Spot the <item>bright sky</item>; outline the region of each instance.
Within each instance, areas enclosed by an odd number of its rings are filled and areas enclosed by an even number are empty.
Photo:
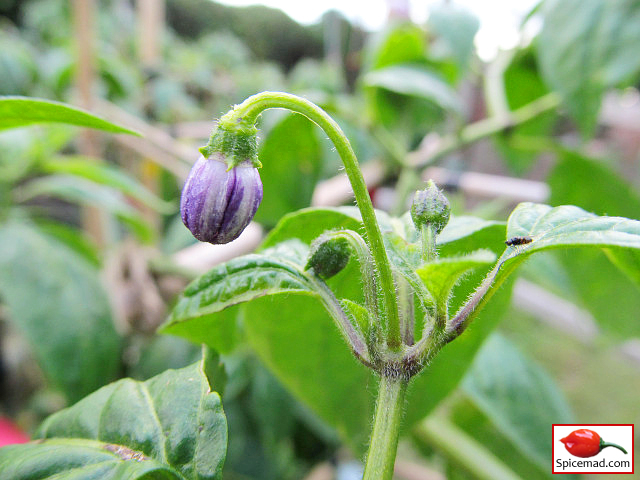
[[[486,59],[493,57],[498,48],[509,49],[517,45],[519,39],[518,32],[520,22],[539,0],[452,0],[455,4],[463,6],[477,15],[481,22],[481,27],[476,39],[479,55]],[[328,0],[316,1],[294,0],[215,0],[228,5],[239,6],[262,4],[283,10],[293,19],[304,24],[316,23],[326,11],[333,9],[340,11],[353,22],[371,31],[381,28],[386,23],[388,3],[402,3],[402,0]],[[411,18],[418,23],[422,23],[427,19],[429,7],[443,0],[409,0]]]

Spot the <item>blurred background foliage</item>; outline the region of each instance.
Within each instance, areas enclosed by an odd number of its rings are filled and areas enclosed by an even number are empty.
[[[310,98],[335,117],[348,135],[367,174],[376,207],[398,215],[406,211],[410,194],[430,176],[447,189],[455,213],[502,221],[519,201],[577,205],[595,213],[640,218],[640,113],[639,74],[640,8],[635,1],[544,0],[523,21],[523,33],[532,22],[541,25],[534,35],[522,33],[519,45],[490,59],[479,58],[476,41],[481,21],[471,12],[453,2],[428,2],[427,24],[416,24],[396,9],[383,30],[370,33],[331,10],[315,25],[301,26],[281,11],[261,6],[232,8],[207,0],[171,0],[152,2],[159,15],[154,30],[144,31],[140,0],[88,1],[90,18],[79,18],[79,3],[60,0],[1,0],[0,5],[0,95],[39,97],[83,106],[143,133],[143,139],[92,133],[64,125],[0,126],[0,412],[30,431],[46,416],[123,375],[141,379],[196,361],[201,349],[178,338],[153,334],[182,288],[200,269],[221,260],[215,247],[197,248],[176,214],[180,188],[198,146],[204,143],[217,117],[249,95],[265,90],[284,90]],[[517,478],[550,478],[550,423],[638,423],[640,415],[636,394],[640,385],[640,259],[604,252],[576,251],[536,256],[523,267],[510,301],[494,309],[498,332],[486,342],[458,387],[428,418],[409,431],[401,445],[398,478],[497,478],[482,468],[495,460]],[[223,399],[231,434],[225,479],[349,478],[360,453],[345,448],[356,440],[319,416],[322,407],[302,401],[283,386],[287,374],[267,369],[241,327],[223,357],[228,379]],[[352,203],[336,181],[340,162],[322,132],[300,116],[269,112],[263,116],[260,151],[265,198],[255,219],[268,232],[287,213],[313,205]],[[82,97],[81,22],[91,24],[89,100]],[[461,460],[436,431],[478,446],[477,455]],[[352,400],[348,391],[328,391],[338,403]]]

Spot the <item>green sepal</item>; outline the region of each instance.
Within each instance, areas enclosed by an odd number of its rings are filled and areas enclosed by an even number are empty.
[[[220,153],[227,164],[229,170],[238,165],[248,161],[252,163],[253,167],[258,168],[262,166],[258,158],[257,128],[254,126],[241,125],[231,128],[219,124],[212,133],[208,143],[199,150],[206,159],[215,153]]]

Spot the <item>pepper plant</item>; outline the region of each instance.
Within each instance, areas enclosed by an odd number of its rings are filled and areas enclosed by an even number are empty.
[[[229,352],[238,336],[237,318],[241,318],[243,332],[268,366],[323,419],[334,426],[356,453],[367,445],[363,479],[391,479],[401,430],[427,415],[457,384],[478,348],[498,319],[491,308],[508,289],[508,276],[531,254],[551,249],[577,247],[604,247],[616,264],[629,273],[640,249],[640,221],[617,217],[598,216],[573,206],[554,207],[529,203],[519,204],[505,223],[450,216],[448,201],[432,182],[415,194],[410,212],[397,219],[374,210],[355,155],[340,127],[323,110],[306,100],[286,93],[263,92],[247,99],[220,119],[185,185],[181,201],[182,219],[197,238],[221,244],[235,239],[252,218],[263,194],[257,171],[256,123],[263,110],[282,107],[307,117],[325,131],[342,160],[359,208],[307,209],[285,216],[267,237],[259,252],[233,259],[198,278],[187,287],[162,330],[207,344],[201,362],[181,370],[168,371],[143,383],[125,379],[105,387],[46,420],[38,432],[39,442],[0,449],[0,477],[6,478],[42,478],[161,478],[182,479],[221,478],[228,433],[219,393],[224,385],[224,373],[216,352]],[[373,423],[369,439],[360,435],[373,412]],[[378,389],[375,407],[366,388],[374,383]],[[328,318],[336,325],[329,335],[320,327]],[[317,379],[331,383],[336,388],[325,392]],[[332,399],[333,392],[342,389],[346,395]]]

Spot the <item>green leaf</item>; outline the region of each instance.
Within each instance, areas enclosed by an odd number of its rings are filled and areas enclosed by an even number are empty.
[[[37,438],[72,438],[97,441],[122,446],[143,454],[180,473],[182,479],[220,479],[227,447],[227,425],[220,398],[205,370],[205,359],[197,363],[179,370],[168,370],[144,382],[123,379],[102,388],[70,407],[51,416],[42,424],[37,433]],[[64,462],[64,457],[57,457],[57,462]]]
[[[490,287],[485,293],[481,305],[485,303],[497,289],[506,277],[531,254],[552,249],[591,246],[612,249],[640,249],[640,221],[619,217],[597,216],[574,206],[562,206],[553,208],[543,204],[521,203],[510,215],[507,226],[507,238],[518,237],[530,237],[532,242],[521,245],[508,247],[499,260],[500,269],[493,271],[494,278]],[[611,296],[607,298],[609,305],[614,301],[617,292],[612,292]],[[583,269],[590,270],[593,264],[582,265]],[[599,288],[596,282],[595,289]]]
[[[496,261],[496,255],[492,252],[488,250],[478,250],[467,255],[454,257],[439,258],[418,268],[416,272],[436,301],[437,311],[446,315],[448,308],[448,302],[453,288],[460,280],[462,276],[470,270],[486,266]]]
[[[307,293],[303,295],[284,294],[265,297],[241,306],[247,339],[264,363],[293,394],[311,408],[319,417],[337,430],[343,440],[360,453],[366,443],[370,423],[373,413],[373,397],[370,391],[375,391],[376,380],[368,369],[356,361],[332,320],[314,297]],[[357,268],[352,268],[348,276],[351,265],[330,280],[341,291],[350,288],[358,290]]]
[[[80,156],[59,156],[42,161],[42,169],[49,173],[71,175],[86,179],[101,185],[113,188],[128,196],[137,200],[160,213],[167,214],[174,213],[177,209],[172,203],[162,200],[131,176],[126,173],[121,169],[102,163],[100,159]]]
[[[32,180],[20,189],[18,196],[19,201],[29,200],[41,195],[52,196],[83,205],[87,205],[106,210],[128,226],[142,242],[150,242],[154,237],[154,231],[137,210],[128,203],[119,192],[109,187],[101,185],[89,180],[68,175],[51,175]]]
[[[185,290],[175,306],[169,319],[161,328],[162,332],[183,336],[195,342],[204,343],[222,352],[228,351],[233,344],[235,317],[236,312],[220,315],[218,314],[229,307],[267,295],[272,295],[285,292],[290,294],[300,292],[313,293],[303,270],[306,259],[307,247],[299,242],[292,240],[262,253],[238,257],[216,267],[190,284]]]
[[[379,87],[397,93],[421,98],[432,102],[447,110],[461,112],[462,108],[456,93],[445,82],[441,80],[433,73],[423,67],[409,64],[398,64],[366,73],[362,80],[365,85],[371,87]]]
[[[532,460],[531,456],[521,453],[520,449],[514,446],[513,440],[502,432],[491,419],[487,417],[471,399],[469,395],[465,395],[463,389],[459,390],[447,405],[451,421],[476,442],[486,447],[487,451],[494,455],[498,459],[522,480],[547,480],[553,477],[548,467],[543,470]],[[566,478],[575,479],[577,475],[570,475]],[[479,465],[484,464],[479,457]],[[472,467],[471,471],[476,471]]]
[[[0,225],[0,298],[7,309],[9,318],[29,342],[42,369],[54,386],[63,390],[69,399],[75,400],[89,393],[114,378],[119,370],[120,340],[113,326],[107,297],[100,283],[98,270],[83,258],[51,237],[43,234],[32,225],[11,221]]]
[[[552,453],[551,445],[548,439],[550,424],[555,423],[572,423],[573,417],[565,398],[548,374],[524,356],[505,338],[498,334],[493,334],[487,342],[483,345],[461,385],[463,390],[479,408],[514,445],[543,471],[547,472]]]
[[[275,225],[284,214],[309,206],[314,189],[322,167],[322,151],[319,140],[317,127],[305,117],[301,115],[288,115],[272,129],[271,129],[261,145],[259,157],[264,167],[259,170],[265,193],[265,197],[256,214],[256,220],[270,226]]]
[[[454,251],[466,253],[477,248],[473,243],[485,244],[496,239],[498,234],[503,236],[505,228],[505,222],[486,220],[480,218],[468,216],[453,216],[447,225],[440,234],[436,238],[437,245],[445,255],[451,255]],[[465,237],[468,241],[461,242]]]
[[[354,207],[322,208],[313,207],[304,209],[285,215],[267,236],[261,245],[261,249],[269,248],[281,242],[295,237],[304,243],[309,244],[324,232],[331,229],[349,229],[359,232],[363,231],[363,227],[358,209]],[[376,212],[379,219],[383,219],[382,229],[390,229],[388,218],[385,213]]]
[[[340,302],[342,306],[345,311],[352,319],[352,323],[359,326],[362,332],[368,332],[369,330],[370,317],[371,315],[369,311],[363,306],[359,304],[348,299],[342,299]]]
[[[95,267],[99,268],[102,263],[100,252],[87,233],[76,228],[46,219],[35,219],[38,229],[42,232],[54,238],[81,256]]]
[[[170,467],[151,458],[145,457],[142,453],[117,444],[82,439],[57,438],[48,440],[18,445],[11,445],[0,449],[0,476],[7,479],[20,480],[32,479],[71,480],[116,480],[120,479],[135,480],[186,480],[186,478]]]
[[[508,258],[514,258],[519,255],[524,256],[547,249],[586,246],[640,249],[640,221],[619,217],[598,216],[575,206],[566,206],[554,207],[526,202],[519,204],[509,217],[507,225],[507,238],[519,236],[528,236],[532,238],[531,243],[517,247],[509,247],[512,253],[508,254]]]
[[[549,136],[558,117],[557,111],[549,111],[494,136],[494,141],[513,172],[520,175],[524,174],[534,162],[536,156],[539,152],[531,150],[529,144],[534,141],[537,146],[540,142],[535,139]],[[513,111],[549,93],[549,89],[541,78],[534,54],[533,46],[517,52],[509,65],[503,73],[504,91],[509,109]]]
[[[125,133],[139,136],[139,133],[132,130],[115,124],[88,112],[62,103],[48,100],[14,96],[16,97],[0,97],[0,129],[14,128],[37,123],[62,123],[96,129],[114,133]]]
[[[577,152],[566,150],[561,150],[558,155],[557,162],[548,179],[551,192],[550,203],[554,205],[575,205],[599,215],[614,215],[635,218],[640,215],[640,196],[637,191],[630,183],[611,169],[604,161],[584,156]]]
[[[473,13],[457,5],[448,3],[440,3],[430,7],[427,28],[436,34],[436,39],[431,48],[436,52],[454,58],[462,75],[467,69],[474,50],[474,39],[480,25],[479,20]]]
[[[567,270],[576,294],[572,300],[578,299],[594,314],[600,325],[626,336],[639,334],[640,326],[635,322],[624,322],[619,319],[633,318],[640,309],[640,297],[638,289],[640,285],[640,252],[636,249],[607,249],[603,252],[574,251],[570,256],[564,255],[558,257],[558,261],[562,263]],[[550,200],[553,204],[573,204],[597,214],[618,215],[637,218],[640,213],[640,196],[629,183],[615,173],[602,162],[570,151],[562,151],[558,157],[558,162],[548,180],[552,192]],[[611,298],[616,298],[616,315],[611,315]],[[627,279],[607,261],[605,256],[620,270],[627,275]],[[630,278],[635,284],[629,283]]]
[[[591,135],[595,127],[603,93],[607,88],[625,81],[632,81],[640,69],[640,60],[637,55],[637,46],[640,41],[640,4],[634,0],[619,0],[614,2],[605,0],[593,0],[586,2],[579,0],[551,0],[543,2],[541,10],[545,22],[538,38],[538,57],[544,77],[551,87],[562,95],[571,114],[585,135]]]
[[[394,64],[416,62],[424,62],[426,58],[425,53],[427,46],[426,37],[424,32],[418,25],[408,22],[394,26],[378,34],[368,46],[368,61],[370,68],[375,69],[383,68]]]

